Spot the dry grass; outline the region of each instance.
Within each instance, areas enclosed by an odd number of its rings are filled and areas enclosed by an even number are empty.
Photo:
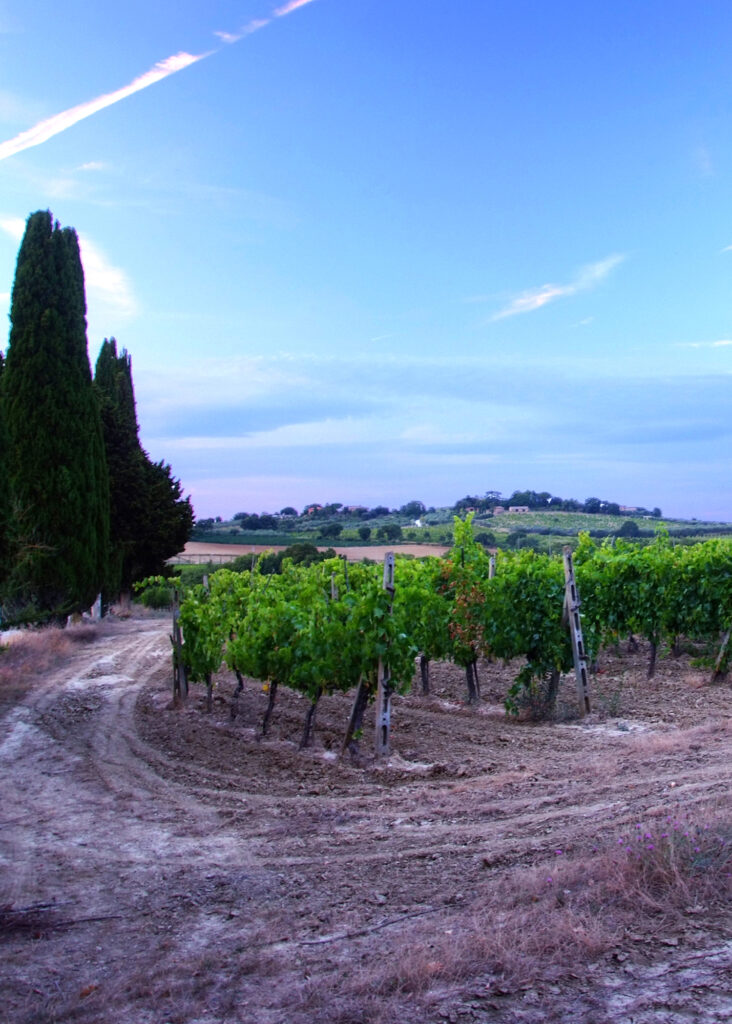
[[[0,709],[6,710],[22,697],[35,680],[58,668],[67,660],[77,645],[93,642],[99,635],[100,627],[95,625],[81,625],[64,629],[53,627],[34,629],[12,634],[10,641],[4,644],[0,643]]]
[[[668,753],[684,752],[689,750],[702,749],[703,745],[711,739],[721,736],[732,729],[732,720],[709,722],[692,728],[680,729],[671,729],[664,733],[657,732],[632,734],[630,741],[633,750],[638,753],[653,755]]]
[[[448,991],[459,992],[467,985],[500,995],[528,987],[540,987],[570,977],[577,966],[600,959],[628,942],[628,936],[642,940],[644,950],[661,948],[683,930],[691,914],[706,926],[722,911],[732,895],[732,823],[712,806],[696,811],[694,822],[672,816],[622,832],[613,846],[570,858],[558,850],[554,860],[523,870],[514,868],[491,879],[465,909],[441,916],[438,924],[423,924],[402,935],[378,962],[371,962],[347,985],[324,993],[322,979],[304,994],[303,1010],[314,1019],[332,1024],[346,1024],[357,1019],[374,1024],[395,1019],[407,1020],[401,1009],[405,1003],[425,1008]]]

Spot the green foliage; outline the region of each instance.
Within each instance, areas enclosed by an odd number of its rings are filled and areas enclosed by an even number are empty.
[[[2,352],[0,352],[0,594],[2,593],[3,583],[7,576],[9,571],[10,541],[9,535],[10,523],[10,502],[7,460],[7,436],[5,428],[3,393],[3,373],[5,364]]]
[[[129,588],[135,579],[157,572],[168,558],[182,550],[192,531],[193,514],[189,499],[182,497],[182,489],[167,463],[152,463],[139,441],[130,355],[123,349],[118,355],[116,339],[112,338],[102,344],[96,366],[94,383],[100,406],[105,448],[110,479],[110,567],[108,589],[114,595]]]
[[[181,588],[186,591],[190,588],[197,584],[201,584],[205,576],[212,576],[215,572],[220,570],[220,566],[210,562],[191,565],[183,565],[178,567],[178,572]],[[245,564],[241,568],[235,569],[234,563],[230,563],[226,568],[236,571],[248,571],[251,565],[251,558],[241,558],[234,561]]]
[[[417,500],[413,500],[400,507],[399,512],[401,515],[413,520],[419,519],[426,513],[426,507],[423,502]]]
[[[458,664],[464,667],[474,663],[485,648],[484,634],[485,620],[484,610],[485,596],[483,585],[489,574],[489,558],[484,548],[475,541],[472,528],[474,513],[470,512],[464,520],[454,517],[454,545],[443,567],[443,590],[449,602],[450,608],[449,631],[452,643],[451,657]]]
[[[194,516],[189,497],[183,497],[181,482],[173,476],[171,466],[163,461],[153,463],[143,450],[142,460],[143,495],[142,516],[139,522],[134,555],[134,578],[159,571],[166,560],[182,550],[190,536]]]
[[[502,552],[497,560],[496,576],[486,587],[485,618],[485,646],[492,654],[506,660],[522,657],[526,659],[509,692],[506,703],[508,710],[516,711],[522,690],[534,696],[551,674],[569,670],[572,664],[572,653],[569,632],[562,622],[565,586],[563,564],[561,558],[542,555],[529,549],[510,554]]]
[[[637,537],[641,535],[640,529],[635,521],[631,519],[626,519],[621,525],[617,531],[617,537]]]
[[[673,545],[667,533],[661,531],[653,543],[641,547],[628,541],[606,542],[598,547],[584,534],[575,555],[578,583],[582,597],[586,639],[590,635],[594,649],[602,642],[611,642],[627,634],[636,633],[647,639],[652,646],[652,661],[648,671],[652,673],[654,652],[662,642],[685,636],[705,640],[715,639],[732,624],[732,546],[729,541],[719,540],[709,541],[690,547]]]
[[[147,588],[140,596],[140,602],[147,608],[159,610],[171,608],[173,604],[174,596],[174,590],[169,586],[162,585]]]
[[[416,649],[429,660],[441,660],[450,657],[452,649],[452,639],[450,633],[450,600],[444,584],[442,559],[433,558],[408,560],[399,558],[396,565],[395,575],[398,583],[395,594],[394,613],[398,620],[400,630],[410,636]]]
[[[204,682],[210,685],[211,677],[222,664],[225,627],[220,617],[218,604],[202,586],[196,585],[189,591],[181,604],[179,621],[184,639],[183,650],[183,657],[188,673],[188,677],[191,682]]]
[[[363,677],[373,691],[376,662],[385,658],[397,688],[410,685],[417,651],[429,659],[450,658],[467,669],[480,655],[522,662],[506,701],[510,712],[528,706],[551,712],[560,673],[572,669],[570,633],[562,621],[565,586],[562,558],[525,550],[498,553],[495,576],[490,576],[491,559],[473,535],[473,515],[454,521],[455,545],[447,559],[396,559],[394,601],[382,587],[382,565],[345,563],[340,557],[297,564],[290,557],[282,560],[280,574],[266,575],[264,558],[249,572],[219,571],[212,575],[209,596],[196,586],[184,600],[186,660],[204,681],[221,661],[245,675],[294,688],[314,702],[320,694],[352,688]],[[732,623],[732,543],[716,540],[690,548],[673,545],[664,533],[646,547],[622,541],[595,543],[586,533],[580,537],[575,557],[586,649],[592,658],[601,643],[633,631],[655,644],[680,634],[715,639]]]
[[[110,547],[108,593],[115,596],[122,590],[128,590],[133,581],[138,527],[143,514],[144,494],[142,455],[139,443],[130,358],[126,351],[117,354],[116,339],[103,341],[96,365],[94,383],[100,409],[104,442],[110,481]]]
[[[92,387],[86,340],[84,281],[76,233],[53,222],[50,212],[38,212],[29,217],[18,257],[11,307],[11,329],[5,369],[2,375],[2,404],[7,447],[7,499],[10,504],[9,567],[4,586],[5,614],[12,619],[60,619],[91,604],[106,580],[109,526],[108,478],[97,402]]]
[[[360,565],[346,567],[342,559],[335,558],[305,566],[286,560],[279,575],[264,576],[257,567],[249,576],[222,569],[211,578],[209,595],[198,586],[186,594],[180,613],[184,639],[183,656],[195,680],[206,681],[224,658],[229,668],[275,685],[287,685],[315,700],[321,693],[352,689],[362,676],[373,676],[379,657],[389,664],[394,685],[403,688],[411,683],[415,647],[394,616],[389,614],[390,595],[381,588],[381,567]]]

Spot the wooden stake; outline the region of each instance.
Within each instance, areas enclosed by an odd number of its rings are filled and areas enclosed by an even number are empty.
[[[380,658],[377,673],[377,686],[375,726],[375,752],[377,757],[386,756],[390,753],[390,721],[392,688],[391,683],[391,674],[388,662]],[[392,600],[394,593],[394,552],[388,552],[384,557],[383,589],[389,593]],[[391,600],[388,610],[391,614]]]
[[[716,661],[712,681],[717,681],[722,678],[725,673],[723,668],[725,661],[728,646],[730,641],[731,632],[728,628],[723,634],[720,647]]]
[[[180,611],[179,602],[179,592],[176,588],[174,592],[173,613],[172,634],[170,638],[173,648],[173,697],[174,701],[186,702],[188,695],[188,684],[186,670],[182,653],[182,635],[179,620]]]
[[[569,625],[571,637],[579,707],[581,716],[591,711],[589,695],[589,684],[587,662],[583,639],[579,609],[581,604],[576,585],[571,548],[565,547],[563,552],[565,579],[565,595],[562,622]]]

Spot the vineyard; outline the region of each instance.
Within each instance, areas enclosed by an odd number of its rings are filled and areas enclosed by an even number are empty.
[[[579,720],[574,679],[561,674],[551,722],[524,721],[546,711],[545,691],[557,664],[571,664],[569,633],[562,625],[563,563],[524,552],[491,561],[472,548],[468,526],[449,559],[395,560],[394,593],[383,589],[383,567],[329,562],[276,574],[223,572],[181,597],[182,668],[203,681],[183,703],[170,702],[170,620],[141,609],[94,625],[23,635],[0,655],[0,795],[3,800],[1,922],[5,950],[3,977],[7,1024],[36,1024],[40,1021],[263,1024],[493,1024],[727,1019],[730,1002],[730,794],[732,741],[729,682],[709,686],[724,636],[724,547],[677,551],[662,539],[655,546],[664,585],[649,576],[650,553],[582,544],[576,563],[589,654],[602,642],[590,687],[592,713]],[[394,683],[391,757],[371,757],[371,739],[361,739],[361,757],[340,756],[356,701],[348,683],[376,702],[377,675]],[[613,606],[607,583],[613,574],[635,614],[602,625]],[[643,629],[641,586],[652,583],[647,602],[663,598],[663,626]],[[679,634],[679,588],[698,617]],[[501,706],[518,679],[513,715]],[[499,621],[489,613],[501,611],[498,592],[513,603]],[[655,678],[647,680],[655,641]],[[468,679],[480,692],[469,704]]]
[[[178,620],[183,640],[175,654],[176,667],[190,682],[206,684],[210,709],[214,677],[224,664],[238,680],[230,713],[235,717],[246,679],[260,681],[269,697],[260,732],[266,735],[280,688],[287,687],[308,699],[300,746],[309,745],[319,701],[325,695],[356,690],[350,721],[344,724],[343,749],[355,749],[367,705],[382,691],[402,693],[412,686],[417,658],[423,694],[429,692],[430,664],[450,661],[465,671],[467,703],[474,704],[480,699],[479,661],[509,662],[517,671],[503,699],[509,714],[538,718],[552,718],[561,675],[573,669],[573,650],[564,610],[565,576],[562,558],[525,550],[490,556],[473,537],[471,516],[455,522],[455,546],[446,558],[396,559],[393,587],[384,588],[381,565],[348,563],[338,558],[305,567],[285,562],[281,575],[264,575],[255,563],[247,574],[220,569],[205,585],[194,586],[182,597]],[[622,540],[597,544],[584,534],[574,557],[586,654],[592,666],[608,647],[645,640],[648,652],[647,676],[653,677],[659,650],[691,647],[718,677],[726,670],[728,633],[732,620],[732,543],[718,539],[689,547],[673,545],[667,535],[661,534],[645,548]]]

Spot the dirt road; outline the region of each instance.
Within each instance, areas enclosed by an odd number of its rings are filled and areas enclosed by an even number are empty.
[[[255,735],[266,698],[253,680],[245,690],[236,722],[229,717],[230,681],[223,676],[213,715],[206,716],[196,694],[182,711],[170,706],[167,622],[148,620],[109,627],[46,678],[36,680],[0,721],[0,977],[4,994],[0,1020],[12,1024],[69,1021],[138,1024],[241,1022],[260,1024],[475,1021],[685,1022],[726,1020],[732,1005],[732,953],[725,905],[693,903],[675,915],[643,916],[633,927],[618,928],[610,945],[587,937],[583,960],[567,964],[561,941],[516,973],[502,969],[494,941],[502,928],[522,942],[514,921],[501,916],[516,886],[548,885],[543,876],[610,850],[635,828],[706,807],[728,817],[732,744],[730,689],[701,687],[703,677],[683,659],[662,661],[657,685],[643,685],[640,662],[610,662],[595,684],[596,713],[587,721],[537,726],[507,722],[499,706],[509,676],[502,666],[483,665],[483,701],[478,709],[463,706],[463,679],[451,665],[436,669],[430,696],[413,695],[395,700],[394,756],[384,765],[355,766],[335,760],[348,706],[342,697],[323,699],[314,749],[300,753],[296,746],[307,704],[294,694],[282,694],[268,739]],[[562,889],[548,906],[561,913],[571,891]],[[476,951],[484,935],[494,943]]]

